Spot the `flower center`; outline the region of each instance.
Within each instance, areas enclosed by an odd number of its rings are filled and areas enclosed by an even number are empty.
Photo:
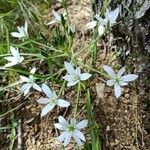
[[[73,74],[72,80],[75,81],[79,80],[79,76],[75,74],[74,76]]]
[[[30,75],[29,80],[31,84],[33,84],[35,80],[36,79],[32,76],[34,75]]]
[[[115,77],[115,81],[118,85],[119,84],[121,80],[120,77]]]
[[[68,127],[69,132],[71,132],[75,130],[75,127],[71,125],[71,126]]]
[[[53,104],[56,104],[57,100],[56,98],[52,98],[51,100],[50,98],[50,102]]]

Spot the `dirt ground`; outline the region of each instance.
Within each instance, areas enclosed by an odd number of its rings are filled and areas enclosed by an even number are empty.
[[[150,70],[148,46],[149,42],[149,36],[148,29],[150,29],[150,13],[148,10],[144,16],[131,25],[133,25],[131,30],[138,39],[131,39],[134,37],[129,35],[130,41],[127,40],[127,35],[123,32],[119,31],[124,27],[121,25],[116,26],[112,31],[98,46],[97,60],[96,67],[101,68],[103,64],[110,64],[116,68],[120,68],[124,65],[134,66],[132,70],[138,74],[139,76],[138,80],[126,87],[124,89],[122,96],[118,99],[114,98],[113,88],[107,87],[105,83],[98,74],[94,74],[90,82],[90,88],[92,92],[92,101],[94,109],[93,111],[95,119],[99,126],[100,130],[99,134],[102,141],[102,146],[104,150],[150,150],[150,110],[149,87],[149,76]],[[13,97],[10,104],[14,105],[14,100],[17,103],[24,102],[23,104],[15,113],[19,117],[21,121],[23,141],[23,148],[29,150],[57,150],[61,149],[61,145],[55,138],[58,134],[53,126],[54,122],[57,122],[57,116],[54,114],[63,115],[64,109],[56,109],[44,118],[40,118],[40,112],[42,107],[37,104],[36,100],[41,96],[37,93],[32,93],[26,98],[20,97],[22,96],[17,97],[17,89],[13,88],[11,93],[9,90],[8,97]],[[85,29],[85,24],[89,22],[92,14],[90,4],[90,0],[81,0],[77,1],[71,1],[69,7],[69,12],[71,20],[76,27],[77,34],[74,42],[74,49],[79,49],[88,43],[90,39],[89,38],[90,32]],[[74,92],[68,92],[64,97],[73,101]],[[86,116],[84,108],[80,110],[81,119]],[[118,48],[122,49],[119,59],[116,56],[116,52]],[[6,150],[7,141],[4,141],[1,150]],[[65,150],[73,150],[73,142]],[[6,136],[5,131],[0,138],[1,142]],[[65,115],[69,116],[70,109],[65,111]],[[7,123],[7,119],[2,118],[0,121]],[[124,48],[127,53],[129,50],[129,55],[124,55]],[[59,4],[55,4],[52,8],[58,8]],[[5,104],[0,104],[0,107],[5,107]],[[135,48],[133,43],[137,44]],[[127,42],[131,43],[130,47]],[[59,87],[59,85],[55,85]]]

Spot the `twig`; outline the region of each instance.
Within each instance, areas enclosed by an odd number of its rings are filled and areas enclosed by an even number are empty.
[[[22,150],[22,121],[23,120],[19,119],[18,124],[18,150]]]

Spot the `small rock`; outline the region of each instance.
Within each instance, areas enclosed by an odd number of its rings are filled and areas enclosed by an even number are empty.
[[[108,125],[107,124],[106,131],[110,131],[110,126]]]
[[[96,83],[96,90],[98,98],[104,98],[104,96],[105,84],[103,83]]]
[[[129,94],[125,94],[125,98],[129,99],[130,97],[130,95]]]

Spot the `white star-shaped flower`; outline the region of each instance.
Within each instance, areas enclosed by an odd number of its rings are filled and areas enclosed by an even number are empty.
[[[48,23],[46,24],[49,25],[56,23],[61,23],[61,15],[59,15],[56,11],[52,10],[53,16],[56,18]],[[64,20],[66,17],[66,12],[64,12],[63,14]]]
[[[61,107],[67,107],[71,104],[67,101],[62,99],[57,98],[59,97],[57,96],[55,91],[51,91],[51,90],[46,84],[42,84],[42,89],[45,94],[46,94],[47,98],[44,98],[42,97],[36,101],[41,104],[46,104],[46,106],[42,109],[41,116],[42,117],[44,116],[49,112],[57,105]]]
[[[119,14],[119,7],[117,8],[113,11],[108,11],[110,10],[106,9],[105,18],[102,18],[97,14],[93,17],[97,19],[95,20],[94,20],[88,23],[86,26],[87,29],[92,29],[96,27],[98,24],[98,32],[99,36],[103,35],[105,31],[105,29],[109,23],[110,28],[115,22],[116,24],[116,20]]]
[[[86,141],[84,136],[82,132],[80,130],[86,127],[87,127],[88,123],[88,120],[82,120],[82,121],[77,123],[76,120],[77,119],[72,119],[71,118],[70,123],[69,125],[68,121],[66,121],[66,119],[61,116],[58,117],[59,123],[55,123],[54,126],[63,132],[61,134],[58,138],[59,141],[62,142],[63,142],[64,146],[67,146],[69,143],[71,139],[72,136],[73,138],[77,143],[80,147],[83,144],[82,141],[86,142],[84,141]]]
[[[74,85],[81,81],[83,81],[89,79],[91,76],[91,74],[87,73],[81,73],[81,69],[79,67],[75,69],[74,69],[72,64],[67,62],[64,62],[65,66],[65,68],[67,71],[67,75],[66,75],[62,78],[65,79],[67,82],[68,80],[67,86],[69,87]]]
[[[124,67],[117,72],[119,73],[115,74],[115,73],[112,69],[112,68],[106,65],[103,66],[104,69],[108,74],[111,78],[112,79],[108,80],[106,84],[109,86],[114,86],[115,94],[116,98],[119,98],[121,95],[121,86],[126,86],[130,80],[131,81],[132,81],[138,78],[138,75],[132,74],[130,74],[122,76],[123,75],[125,71],[125,67]]]
[[[24,76],[20,76],[21,80],[25,82],[26,82],[26,83],[22,85],[21,90],[24,94],[24,96],[28,93],[31,87],[37,90],[38,91],[42,91],[39,85],[38,86],[35,82],[36,78],[33,76],[34,72],[35,74],[36,68],[32,68],[30,72],[30,73],[33,75],[29,75],[29,78],[28,78]]]
[[[7,61],[11,61],[4,66],[4,67],[8,67],[16,65],[21,63],[24,59],[24,57],[20,56],[18,48],[15,49],[13,46],[10,46],[10,50],[13,56],[5,57],[3,58],[7,60]]]
[[[19,38],[19,39],[28,37],[28,25],[27,21],[25,21],[25,25],[20,27],[18,26],[17,25],[18,32],[13,32],[11,33],[12,37],[14,37]]]

